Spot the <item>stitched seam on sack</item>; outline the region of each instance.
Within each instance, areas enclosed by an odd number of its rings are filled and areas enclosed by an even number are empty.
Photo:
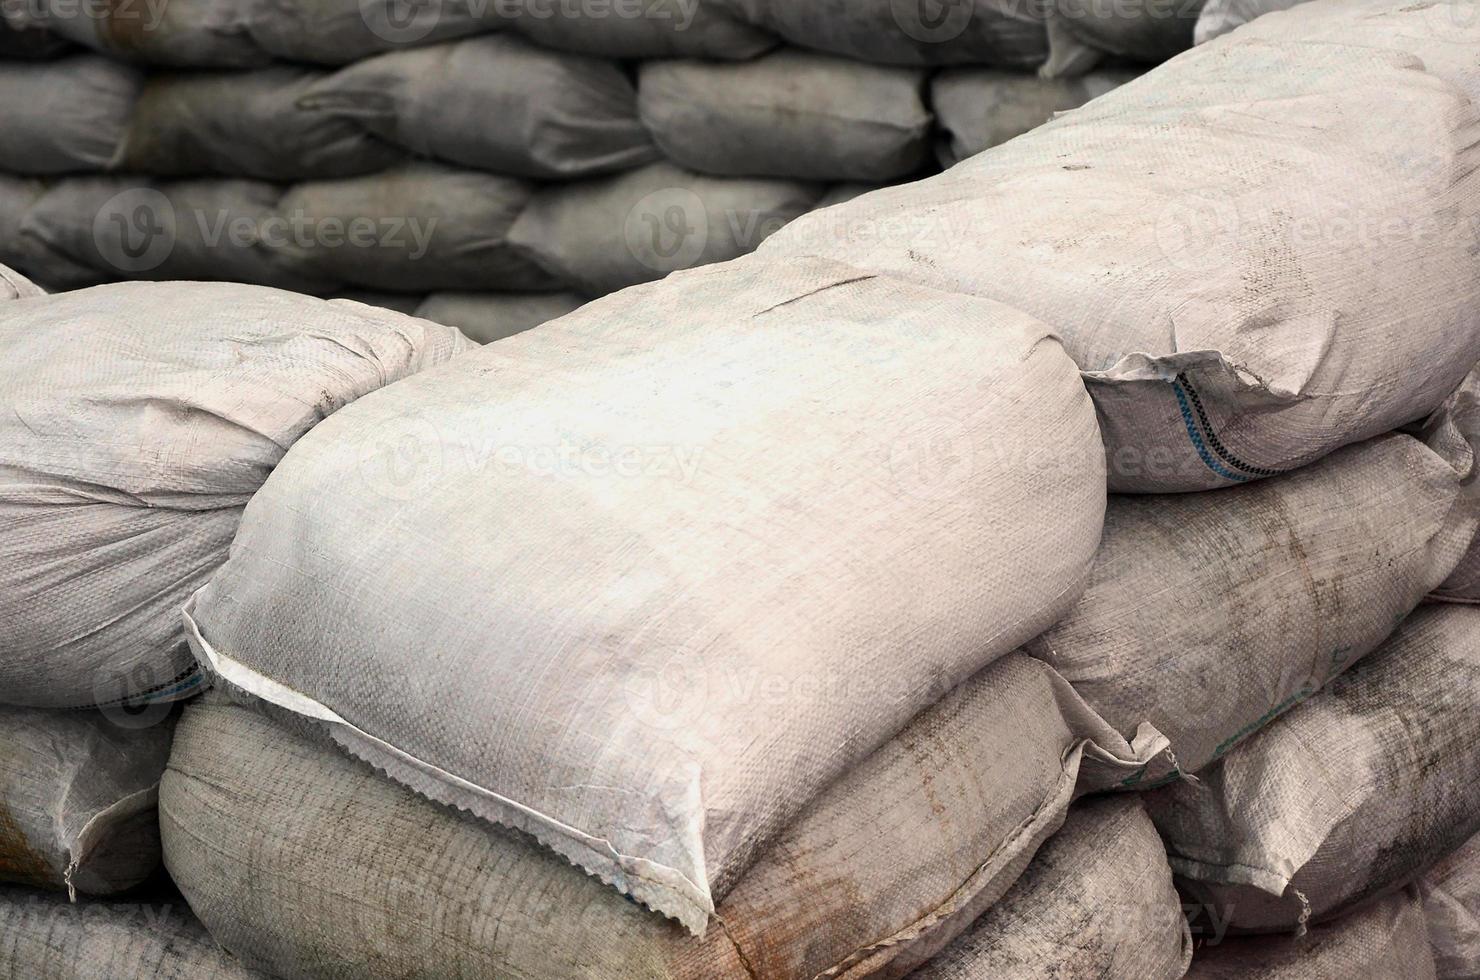
[[[1233,466],[1258,476],[1278,476],[1284,471],[1258,467],[1245,463],[1226,448],[1217,435],[1207,416],[1197,391],[1183,373],[1178,375],[1176,383],[1183,385],[1190,398],[1198,419],[1209,443],[1218,456]]]

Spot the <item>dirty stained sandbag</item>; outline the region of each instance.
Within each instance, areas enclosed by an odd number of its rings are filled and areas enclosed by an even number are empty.
[[[1376,649],[1457,563],[1480,527],[1474,450],[1462,441],[1442,455],[1409,435],[1393,433],[1344,449],[1293,473],[1209,494],[1112,495],[1090,585],[1073,610],[1025,648],[1057,669],[1112,727],[1127,735],[1148,722],[1169,739],[1172,751],[1129,783],[1128,789],[1198,771]]]
[[[188,708],[160,797],[166,861],[175,879],[218,938],[257,966],[291,980],[520,977],[530,980],[561,980],[573,976],[709,980],[716,977],[901,976],[951,939],[1009,888],[1042,842],[1062,824],[1081,765],[1123,768],[1136,763],[1051,670],[1021,654],[1009,654],[960,686],[814,800],[753,865],[719,905],[717,924],[701,940],[608,889],[525,836],[428,802],[350,758],[302,725],[283,726],[260,710],[225,703],[220,690]],[[1170,918],[1157,924],[1161,935],[1182,920],[1173,894]],[[1152,829],[1165,890],[1171,877]],[[1172,932],[1172,953],[1180,953],[1181,931]],[[1125,797],[1098,809],[1106,812],[1131,802]]]
[[[596,296],[659,278],[673,271],[729,260],[753,251],[765,237],[813,207],[824,191],[820,185],[776,178],[722,178],[695,174],[663,161],[629,173],[566,185],[549,186],[538,192],[519,216],[509,234],[509,240],[554,277],[577,290]]]
[[[685,60],[648,62],[639,68],[638,105],[643,123],[667,159],[697,172],[726,176],[774,176],[821,180],[885,181],[915,172],[925,161],[932,117],[922,100],[923,74],[915,69],[870,65],[826,55],[787,49],[742,64]]]
[[[0,169],[13,174],[46,175],[104,170],[117,164],[129,117],[144,82],[138,70],[97,55],[81,54],[47,62],[0,62],[0,133]]]
[[[197,656],[226,682],[328,725],[342,744],[420,792],[521,830],[697,933],[750,863],[819,791],[884,743],[944,691],[1053,623],[1077,597],[1101,533],[1104,459],[1089,398],[1048,327],[1009,308],[872,277],[836,263],[805,259],[780,265],[747,259],[611,295],[363,402],[300,442],[255,498],[225,568],[193,598],[186,618]],[[787,693],[850,679],[865,687],[796,707],[747,692],[748,679]],[[928,448],[947,436],[972,465],[942,475]],[[689,694],[661,713],[644,693],[658,677]],[[372,477],[344,486],[347,460]],[[393,454],[416,445],[412,467]]]
[[[1189,895],[1240,932],[1294,931],[1307,909],[1313,922],[1324,921],[1363,900],[1408,883],[1480,830],[1480,784],[1471,776],[1480,764],[1480,608],[1440,604],[1422,607],[1403,622],[1382,648],[1201,773],[1199,785],[1178,784],[1146,794],[1147,807],[1167,842],[1172,864]]]
[[[0,888],[0,975],[33,980],[271,980],[247,968],[217,945],[182,900],[67,903],[66,898],[19,888]]]
[[[538,0],[506,0],[494,6],[501,25],[548,48],[623,60],[646,60],[664,58],[693,58],[743,60],[757,56],[778,45],[777,37],[728,15],[707,0],[634,0],[612,3],[607,0],[584,0],[552,4]]]
[[[1265,14],[1289,9],[1307,0],[1207,0],[1197,18],[1194,33],[1195,44],[1202,44],[1243,25]]]
[[[224,561],[244,505],[294,441],[332,412],[362,395],[472,348],[455,330],[385,311],[247,285],[179,282],[118,284],[0,305],[0,382],[9,408],[0,419],[0,531],[8,545],[0,575],[0,702],[47,708],[187,697],[200,682],[181,632],[180,606]]]
[[[1136,797],[1101,797],[1074,806],[1061,828],[1040,849],[1020,879],[963,934],[927,964],[909,975],[912,980],[1054,980],[1066,977],[1094,977],[1103,980],[1181,980],[1193,951],[1191,939],[1159,835]]]
[[[1053,324],[1083,372],[1101,414],[1114,491],[1152,492],[1204,489],[1273,475],[1427,415],[1480,357],[1480,259],[1469,231],[1480,201],[1480,18],[1440,35],[1427,27],[1436,12],[1401,0],[1353,0],[1300,7],[1278,17],[1279,31],[1262,31],[1259,21],[1219,45],[1196,49],[1067,115],[932,178],[888,189],[798,220],[764,243],[762,255],[828,254],[878,273],[1005,302]]]
[[[1433,867],[1419,883],[1436,967],[1437,980],[1466,980],[1480,975],[1480,837],[1474,837]]]
[[[557,285],[522,248],[512,242],[511,228],[531,201],[531,185],[513,178],[419,162],[371,175],[295,184],[285,192],[263,228],[264,241],[280,264],[300,275],[327,279],[371,289],[416,292],[449,289],[503,289],[534,292]]]
[[[1026,133],[1051,120],[1058,113],[1072,110],[1136,77],[1140,73],[1128,70],[1102,70],[1071,79],[1046,79],[990,69],[964,68],[942,71],[931,80],[931,102],[938,120],[937,156],[943,167],[950,167],[964,159]]]
[[[239,68],[265,66],[272,57],[256,45],[247,33],[247,24],[256,0],[155,0],[84,2],[73,0],[27,0],[35,6],[35,23],[69,40],[121,60],[143,64],[178,67]]]
[[[1111,55],[1142,62],[1160,63],[1192,47],[1194,32],[1204,0],[1054,0],[1058,22],[1082,43]]]
[[[1202,947],[1193,959],[1186,980],[1338,980],[1343,977],[1372,980],[1444,980],[1442,972],[1438,975],[1425,931],[1425,907],[1411,891],[1405,890],[1371,903],[1328,924],[1314,927],[1305,936],[1268,936],[1232,938]]]
[[[434,43],[481,32],[489,28],[488,7],[507,0],[437,0],[431,3],[417,3],[404,0],[251,0],[246,28],[254,42],[265,52],[283,60],[333,66],[346,65],[383,52]]]
[[[639,120],[634,87],[621,66],[586,56],[552,52],[512,36],[490,35],[376,56],[336,72],[309,88],[298,101],[299,108],[357,122],[387,140],[423,156],[510,176],[551,179],[564,179],[628,169],[657,159],[660,155]]]
[[[164,707],[144,716],[90,712],[60,712],[0,706],[0,870],[0,881],[93,895],[113,895],[146,881],[160,867],[161,853],[156,807],[159,782],[169,755],[174,724]]]
[[[132,113],[121,157],[121,170],[157,176],[229,175],[280,181],[348,176],[385,169],[405,157],[404,152],[370,134],[352,121],[299,110],[295,104],[325,73],[277,65],[249,72],[160,74],[149,78]]]
[[[1480,366],[1466,376],[1460,385],[1422,425],[1420,431],[1423,438],[1437,453],[1448,454],[1459,452],[1463,443],[1480,444]],[[1433,598],[1453,602],[1480,603],[1480,536],[1472,539],[1467,551],[1452,573],[1433,593]]]
[[[588,302],[587,298],[571,292],[528,293],[498,292],[449,292],[432,293],[415,309],[415,315],[429,320],[458,328],[469,338],[481,344],[486,344],[524,331],[572,312]]]

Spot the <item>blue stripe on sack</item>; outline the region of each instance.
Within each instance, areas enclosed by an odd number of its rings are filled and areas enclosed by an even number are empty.
[[[1198,429],[1186,396],[1180,383],[1173,381],[1173,389],[1176,395],[1187,432],[1202,461],[1217,475],[1236,482],[1247,482],[1249,477],[1230,472],[1219,464],[1208,450]]]
[[[1256,476],[1277,476],[1283,471],[1253,466],[1244,462],[1230,452],[1221,442],[1211,424],[1204,409],[1198,392],[1184,374],[1179,374],[1176,379],[1190,399],[1202,432],[1205,436],[1208,445],[1218,457],[1228,464],[1246,473]]]

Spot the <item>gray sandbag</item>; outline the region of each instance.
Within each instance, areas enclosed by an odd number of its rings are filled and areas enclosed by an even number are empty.
[[[1160,492],[1225,487],[1300,467],[1335,449],[1422,418],[1438,406],[1480,356],[1480,256],[1471,233],[1480,208],[1480,17],[1435,33],[1432,18],[1461,15],[1465,0],[1418,5],[1399,0],[1312,3],[1249,25],[1219,45],[1200,47],[1044,126],[931,177],[800,218],[764,244],[768,256],[826,255],[874,272],[1007,303],[1053,324],[1082,370],[1099,409],[1115,491]],[[854,230],[883,227],[891,233],[867,235]]]
[[[633,85],[619,66],[589,57],[548,51],[515,37],[491,35],[376,56],[336,72],[307,89],[297,103],[305,110],[353,120],[389,141],[423,156],[506,175],[534,178],[568,178],[628,169],[659,158],[658,152],[639,121]]]
[[[1083,43],[1111,55],[1141,62],[1160,63],[1192,47],[1194,32],[1204,0],[1055,0],[1058,22]]]
[[[199,686],[199,675],[181,634],[180,606],[224,561],[243,508],[290,445],[319,421],[352,400],[473,346],[455,330],[385,311],[245,285],[179,282],[118,284],[0,305],[0,384],[9,408],[0,418],[0,524],[8,558],[0,568],[0,704],[64,707],[185,698]]]
[[[1199,771],[1378,648],[1399,622],[1451,573],[1480,528],[1480,505],[1473,488],[1478,473],[1472,448],[1461,441],[1442,456],[1411,436],[1393,433],[1343,450],[1289,474],[1211,494],[1112,496],[1090,586],[1074,609],[1026,648],[1056,668],[1113,728],[1129,736],[1148,722],[1169,739],[1173,753],[1137,775],[1128,789]]]
[[[546,47],[621,60],[643,60],[680,57],[731,60],[743,60],[757,56],[776,46],[778,39],[721,11],[706,0],[565,0],[559,4],[535,0],[504,0],[493,5],[500,24]]]
[[[1161,840],[1138,799],[1131,797],[1096,798],[1071,809],[1063,825],[1038,852],[1022,876],[969,930],[923,967],[910,974],[911,980],[1056,980],[1091,976],[1100,980],[1181,980],[1193,953],[1191,938]]]
[[[766,237],[813,207],[823,192],[819,185],[773,178],[722,178],[697,175],[664,161],[629,173],[572,184],[547,187],[536,194],[510,230],[509,240],[560,281],[586,294],[599,295],[658,278],[674,271],[732,259],[753,251]]]
[[[1409,883],[1480,830],[1480,782],[1472,777],[1480,763],[1480,609],[1461,605],[1431,605],[1414,612],[1381,649],[1200,774],[1200,785],[1178,784],[1146,794],[1147,807],[1166,840],[1172,865],[1190,896],[1241,932],[1294,931],[1304,920],[1325,921],[1360,902]]]
[[[352,121],[299,110],[295,104],[324,74],[283,65],[247,72],[162,74],[149,78],[131,115],[121,157],[121,168],[134,173],[162,176],[229,175],[280,181],[357,175],[384,169],[404,158],[404,152],[369,134]]]
[[[414,310],[417,316],[457,328],[474,341],[485,344],[522,332],[576,310],[588,301],[585,297],[570,292],[528,293],[485,292],[438,292],[430,295]]]
[[[66,262],[94,271],[96,282],[124,279],[232,281],[312,293],[328,292],[337,283],[294,266],[269,245],[278,239],[264,240],[263,225],[274,231],[282,220],[277,213],[281,187],[256,181],[225,179],[157,182],[134,177],[77,177],[57,181],[28,211],[22,226],[22,239],[39,243],[48,253],[62,255]],[[44,272],[36,273],[45,281],[51,281]]]
[[[249,969],[219,947],[182,900],[68,903],[62,898],[22,889],[0,889],[0,975],[24,980],[272,980]]]
[[[346,65],[386,51],[438,42],[481,32],[489,28],[491,9],[509,0],[436,0],[432,2],[408,2],[404,0],[250,0],[246,29],[253,40],[263,51],[284,60],[334,66]]]
[[[1408,890],[1371,903],[1327,925],[1315,927],[1302,937],[1268,936],[1227,939],[1220,944],[1203,946],[1193,960],[1186,980],[1416,980],[1443,980],[1443,974],[1436,974],[1435,963],[1425,931],[1425,906]]]
[[[144,81],[138,71],[99,56],[82,54],[47,62],[0,62],[0,155],[0,168],[14,174],[45,175],[106,170],[117,163],[129,117]]]
[[[1424,423],[1420,430],[1423,438],[1437,452],[1448,455],[1458,452],[1463,444],[1480,444],[1480,366],[1469,373],[1460,385]],[[1455,602],[1480,603],[1480,537],[1473,539],[1466,553],[1452,573],[1433,593],[1433,598]]]
[[[1127,765],[1094,742],[1098,731],[1065,684],[1032,659],[1012,653],[960,687],[816,799],[725,896],[717,925],[701,940],[618,895],[516,831],[486,825],[419,797],[343,754],[323,739],[212,694],[188,707],[162,789],[161,820],[168,868],[217,938],[253,964],[290,980],[522,977],[526,980],[565,980],[570,977],[708,980],[726,977],[900,976],[950,939],[1004,892],[1064,817],[1081,764]],[[1153,830],[1130,851],[1128,865],[1141,871],[1143,844],[1154,844],[1161,866],[1157,904],[1170,893],[1170,876]],[[1180,912],[1171,893],[1172,917],[1157,924],[1180,954]],[[1120,812],[1129,799],[1092,807],[1095,812]],[[1076,840],[1094,833],[1070,816]],[[1112,819],[1099,839],[1116,838]]]
[[[642,121],[667,159],[697,172],[725,176],[774,176],[816,180],[888,181],[917,171],[926,159],[931,117],[922,100],[923,73],[913,69],[868,65],[836,57],[794,50],[783,50],[750,62],[654,61],[639,68],[638,106]]]
[[[414,163],[376,174],[336,180],[304,182],[290,187],[263,228],[263,241],[285,266],[302,275],[330,279],[370,289],[417,292],[447,289],[536,291],[553,287],[553,281],[513,239],[511,229],[531,200],[531,186],[517,179],[423,163]]]
[[[964,68],[942,71],[931,80],[931,103],[938,120],[937,156],[943,167],[950,167],[968,157],[1015,138],[1051,120],[1058,113],[1070,111],[1136,77],[1137,72],[1125,70],[1105,70],[1071,79],[1047,79],[990,69]]]
[[[8,60],[47,60],[65,53],[71,46],[67,41],[44,29],[33,25],[23,12],[17,11],[19,16],[12,18],[11,14],[15,4],[7,0],[0,7],[0,58]]]
[[[169,755],[174,723],[166,711],[134,717],[121,712],[61,712],[0,707],[0,881],[93,895],[113,895],[130,889],[149,879],[160,867],[161,851],[156,807],[159,782]]]
[[[816,210],[848,202],[855,198],[878,189],[878,185],[855,182],[846,182],[832,185],[814,205],[812,209]]]
[[[1422,896],[1430,943],[1433,950],[1437,980],[1469,980],[1480,975],[1480,837],[1474,837],[1433,867],[1420,882],[1419,889]]]
[[[1087,393],[1046,325],[1004,307],[910,286],[821,260],[763,263],[749,258],[620,292],[364,400],[299,442],[254,499],[225,567],[191,601],[186,618],[195,654],[224,682],[329,725],[337,741],[420,792],[521,830],[697,933],[756,858],[811,800],[958,683],[1044,629],[1073,604],[1099,541],[1104,507],[1103,452]],[[943,443],[960,466],[936,466]]]
[[[98,284],[110,278],[97,270],[82,264],[51,248],[34,236],[22,234],[25,219],[31,208],[47,191],[42,181],[0,174],[0,261],[42,285],[48,290],[68,289]]]
[[[1288,9],[1306,0],[1206,0],[1198,16],[1194,32],[1195,44],[1202,44],[1245,24],[1262,15]]]
[[[27,0],[35,9],[34,23],[72,41],[121,60],[145,64],[180,67],[239,68],[265,66],[272,58],[251,40],[246,27],[256,0],[153,0],[86,2],[75,0]]]

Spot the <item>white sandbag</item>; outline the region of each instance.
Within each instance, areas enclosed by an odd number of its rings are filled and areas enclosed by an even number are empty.
[[[8,546],[0,573],[0,703],[66,708],[136,699],[170,700],[190,694],[200,681],[180,631],[179,608],[225,558],[243,507],[292,443],[328,414],[358,397],[473,346],[454,330],[385,311],[255,287],[202,283],[125,283],[0,306],[0,388],[6,392],[8,410],[0,415],[0,532]]]
[[[351,121],[299,110],[294,103],[324,77],[323,73],[282,66],[247,72],[161,74],[149,79],[132,113],[122,153],[122,168],[134,173],[165,176],[221,174],[280,180],[349,176],[384,169],[404,158],[404,152],[371,135]]]
[[[1425,934],[1424,907],[1411,892],[1403,891],[1370,904],[1327,925],[1314,927],[1303,937],[1267,936],[1230,939],[1202,947],[1194,958],[1186,980],[1399,980],[1436,980],[1434,959]]]
[[[1474,837],[1433,867],[1419,883],[1438,980],[1468,980],[1480,974],[1480,837]]]
[[[106,715],[96,712],[58,712],[5,707],[0,713],[0,881],[93,895],[121,893],[147,880],[160,867],[161,853],[156,807],[159,782],[169,755],[174,724],[169,717]]]
[[[248,968],[220,949],[183,902],[141,901],[71,904],[60,898],[22,889],[0,889],[0,975],[29,980],[265,980],[271,979]]]
[[[970,156],[1013,139],[1051,120],[1058,113],[1072,110],[1134,78],[1138,73],[1126,70],[1105,70],[1071,79],[1050,79],[989,69],[969,68],[942,71],[931,80],[931,102],[938,119],[937,157],[946,168]]]
[[[1206,0],[1195,24],[1194,39],[1196,44],[1202,44],[1245,24],[1264,14],[1288,9],[1306,0]]]
[[[534,293],[467,292],[438,292],[430,295],[415,309],[415,315],[439,323],[456,327],[473,340],[485,344],[519,333],[571,312],[588,302],[585,297],[569,292]]]
[[[584,56],[552,52],[514,37],[492,35],[381,55],[340,70],[310,87],[298,101],[300,108],[355,121],[388,140],[424,156],[507,175],[535,178],[568,178],[627,169],[658,159],[658,152],[638,119],[634,88],[620,66]]]
[[[546,47],[623,60],[642,60],[679,57],[737,60],[753,58],[776,46],[778,38],[723,12],[706,0],[566,0],[556,4],[541,0],[501,0],[492,9],[500,18],[500,24]]]
[[[510,229],[531,200],[531,187],[521,180],[427,163],[414,163],[377,174],[335,180],[304,182],[289,188],[261,230],[264,243],[284,266],[302,275],[328,279],[372,289],[418,292],[446,289],[535,291],[552,287],[553,281],[513,239]]]
[[[1103,52],[1123,58],[1150,63],[1160,63],[1192,47],[1194,31],[1204,0],[1054,0],[1059,23],[1081,42]]]
[[[1467,375],[1461,384],[1425,422],[1421,430],[1423,438],[1437,453],[1454,454],[1462,444],[1480,444],[1480,366]],[[1455,602],[1480,603],[1480,537],[1473,539],[1466,553],[1452,573],[1433,593],[1433,598]]]
[[[1089,398],[1047,327],[1008,308],[868,276],[836,263],[742,261],[611,295],[558,320],[491,345],[337,417],[298,445],[254,499],[225,568],[193,600],[187,618],[196,654],[228,683],[330,725],[337,740],[419,791],[531,833],[560,853],[698,933],[735,881],[816,793],[882,744],[943,692],[1054,622],[1076,598],[1101,533],[1104,463]],[[646,698],[658,680],[680,684],[675,704]],[[944,443],[956,465],[935,466]]]
[[[331,298],[351,301],[393,310],[408,315],[419,315],[417,310],[427,298],[416,294],[384,292],[364,289],[353,289],[335,293]],[[437,322],[434,318],[422,317]]]
[[[763,255],[827,254],[875,272],[1006,302],[1052,324],[1083,371],[1100,412],[1115,491],[1197,490],[1259,478],[1307,464],[1341,445],[1372,437],[1432,412],[1480,357],[1480,258],[1471,233],[1480,203],[1480,18],[1441,34],[1428,28],[1437,10],[1399,0],[1312,3],[1278,16],[1278,32],[1254,24],[1222,44],[1197,49],[1049,124],[926,180],[881,191],[797,220],[765,244]]]
[[[262,51],[284,60],[335,66],[349,64],[382,52],[476,34],[491,27],[490,15],[503,0],[436,0],[432,2],[408,2],[404,0],[250,0],[246,29]]]
[[[44,295],[45,291],[13,269],[0,264],[0,300],[29,298],[33,296]]]
[[[263,66],[272,59],[248,37],[246,25],[256,0],[153,0],[88,2],[76,0],[26,0],[35,10],[34,22],[67,39],[122,60],[154,65],[185,67],[238,68]]]
[[[1295,930],[1306,910],[1315,922],[1413,880],[1480,830],[1480,783],[1472,777],[1480,763],[1480,609],[1459,605],[1433,605],[1415,611],[1379,651],[1200,774],[1201,785],[1178,784],[1146,794],[1148,808],[1168,844],[1172,864],[1190,895],[1241,931]]]
[[[673,271],[729,260],[751,252],[769,235],[814,206],[823,191],[819,185],[772,178],[720,178],[697,175],[665,162],[627,173],[570,185],[548,187],[536,194],[509,231],[509,240],[557,279],[582,292],[596,296],[661,277]]]
[[[639,68],[638,105],[642,121],[667,158],[696,172],[727,176],[774,176],[821,180],[885,181],[916,172],[926,159],[931,116],[922,101],[923,73],[913,69],[876,66],[798,50],[783,50],[753,61],[736,64],[695,61],[654,61]]]
[[[1215,493],[1112,497],[1090,584],[1076,608],[1026,648],[1056,668],[1112,727],[1129,737],[1148,722],[1169,739],[1173,751],[1128,783],[1133,789],[1202,769],[1372,652],[1455,566],[1476,534],[1480,507],[1472,489],[1477,467],[1469,444],[1452,447],[1449,461],[1408,435],[1390,434],[1343,450],[1293,473]]]
[[[1050,669],[1012,653],[960,687],[822,794],[755,863],[720,904],[718,925],[699,940],[578,871],[521,833],[484,824],[420,798],[311,736],[271,721],[262,712],[224,703],[219,691],[188,708],[160,799],[169,870],[216,936],[249,961],[286,978],[521,977],[527,980],[562,980],[574,976],[708,980],[720,977],[900,976],[954,936],[1007,889],[1039,846],[1062,823],[1080,765],[1126,766],[1093,740],[1103,731]],[[1172,894],[1172,917],[1157,924],[1180,954],[1181,916]],[[1150,824],[1165,889],[1171,877]]]
[[[95,55],[77,55],[49,62],[0,62],[0,168],[14,174],[55,174],[104,170],[117,163],[129,116],[144,81],[137,70]]]
[[[1181,980],[1192,954],[1192,941],[1159,836],[1135,797],[1098,798],[1072,809],[1060,830],[1042,847],[1016,884],[963,935],[927,964],[910,975],[911,980],[1021,980],[1093,977],[1102,980]]]

